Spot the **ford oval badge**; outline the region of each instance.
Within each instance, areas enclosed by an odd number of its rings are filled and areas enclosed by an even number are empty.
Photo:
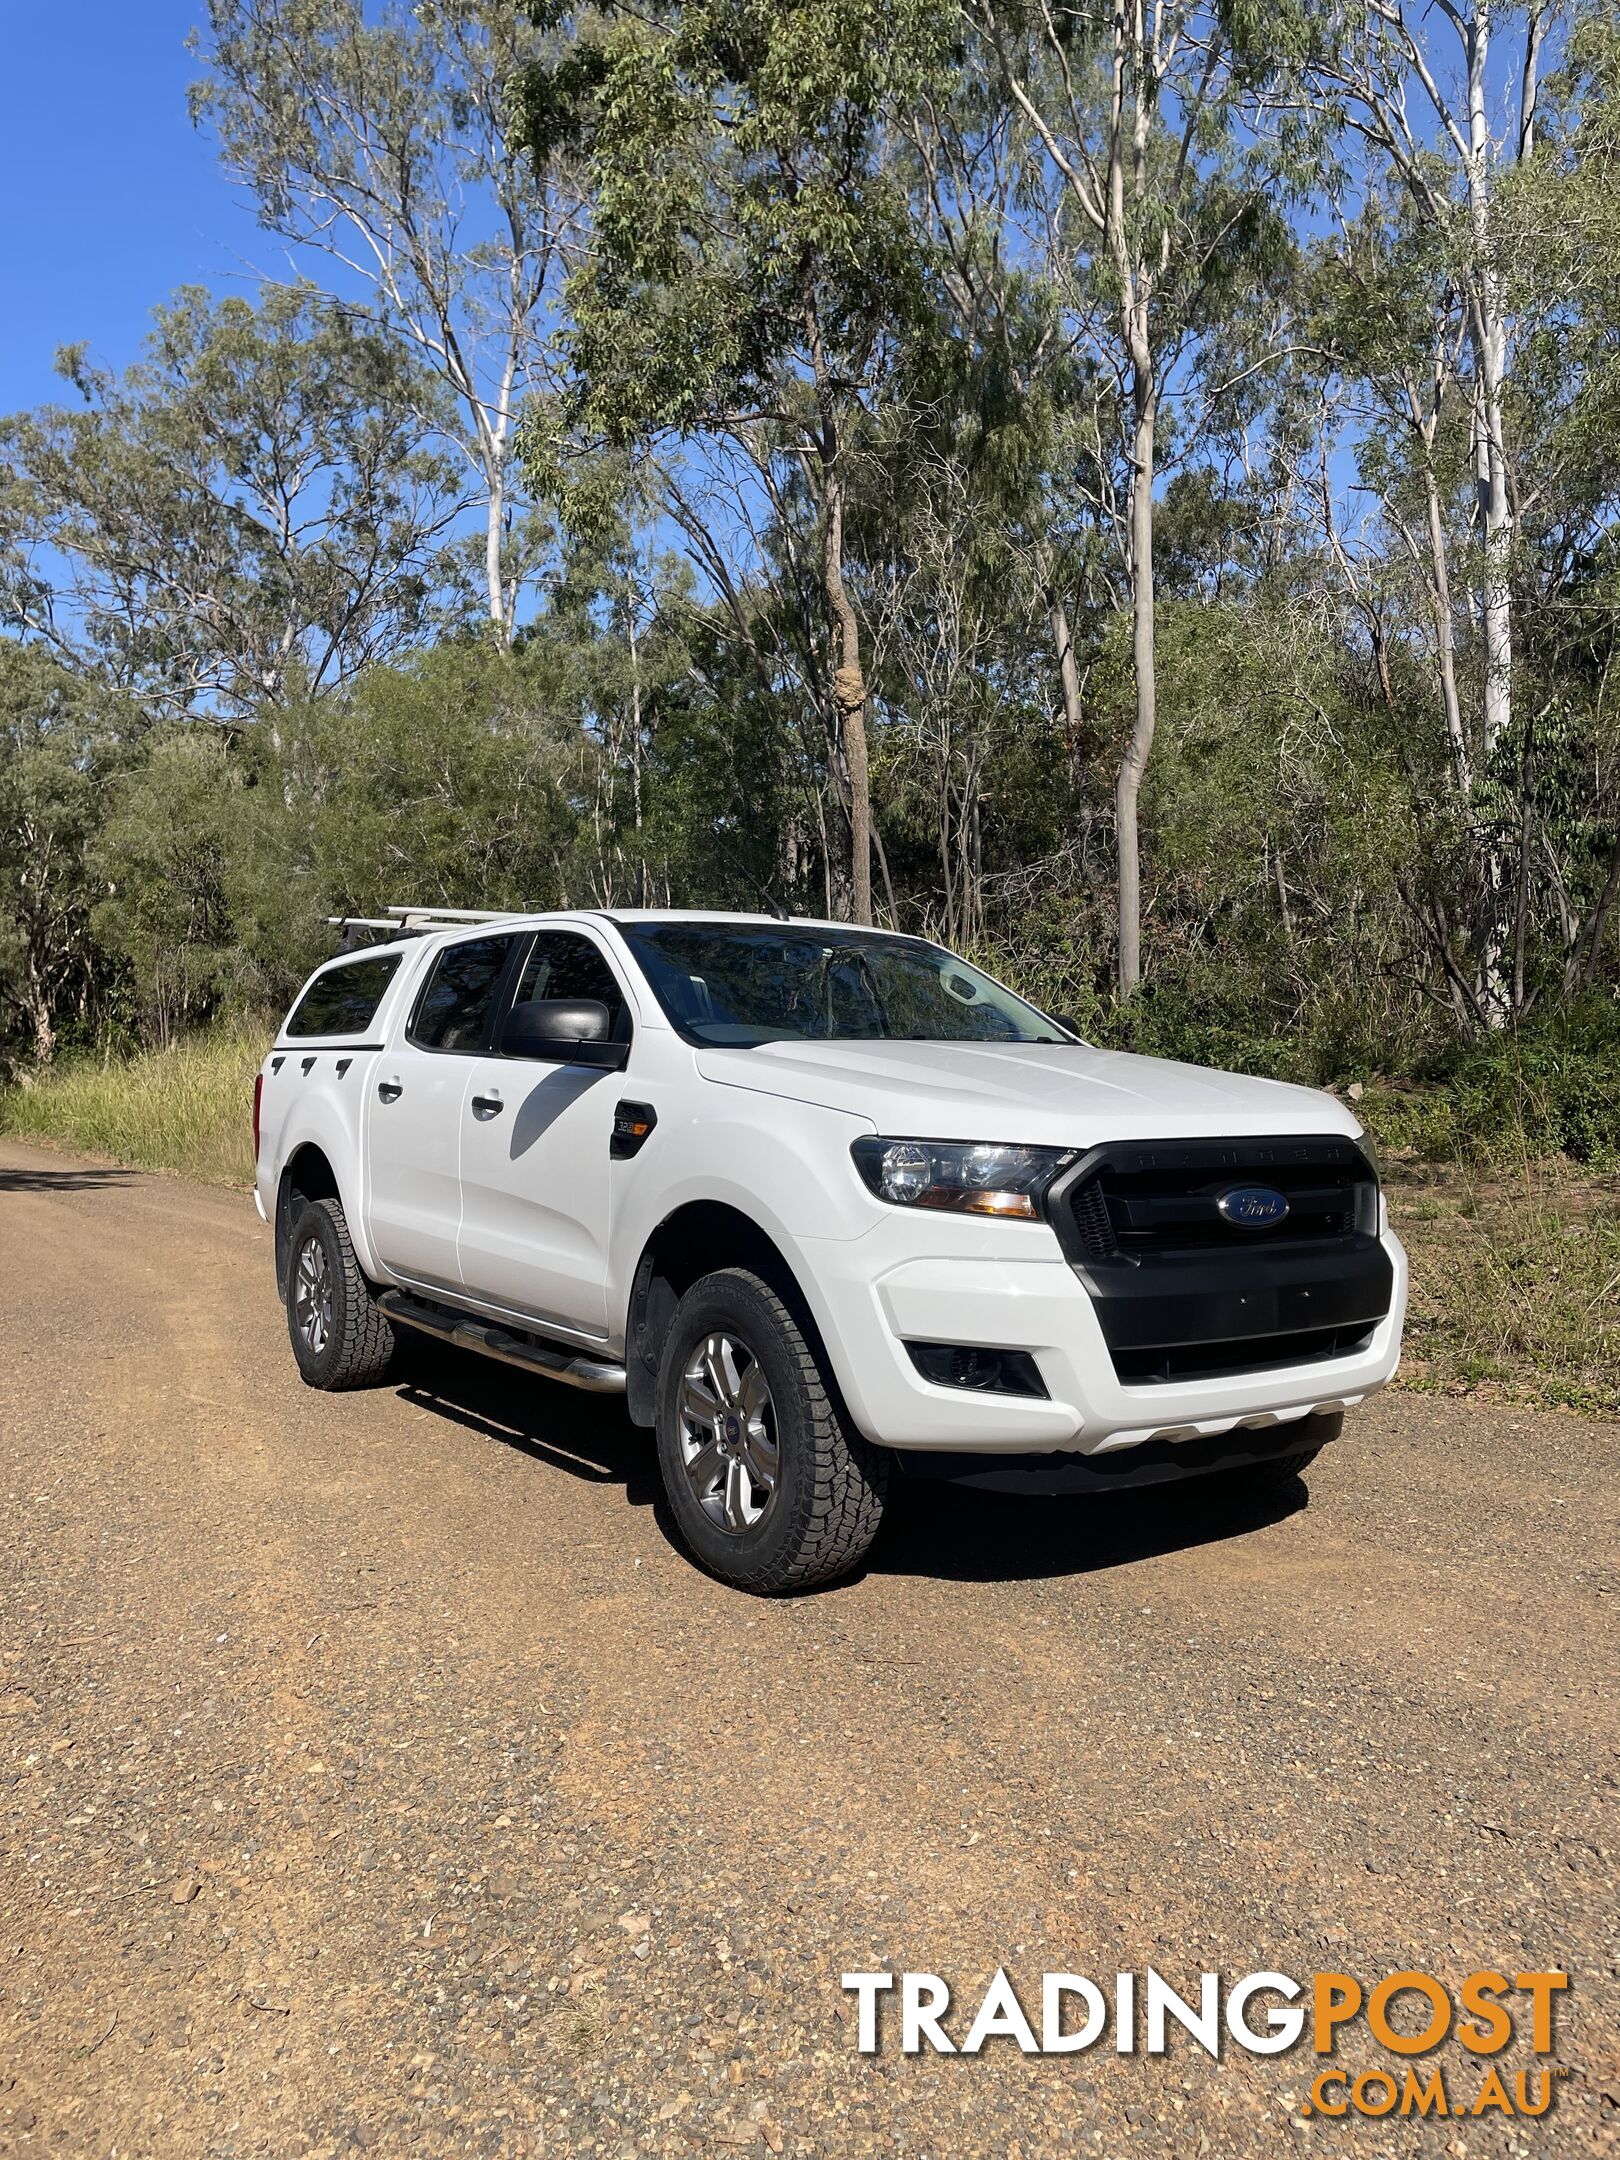
[[[1250,1185],[1230,1188],[1218,1197],[1217,1207],[1226,1220],[1237,1226],[1259,1228],[1273,1226],[1282,1222],[1289,1213],[1289,1201],[1280,1191],[1264,1186]]]

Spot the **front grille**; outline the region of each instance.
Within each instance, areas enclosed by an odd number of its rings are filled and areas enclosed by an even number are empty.
[[[1077,1228],[1086,1250],[1093,1258],[1106,1258],[1115,1254],[1118,1249],[1111,1216],[1101,1183],[1097,1178],[1088,1178],[1075,1188],[1071,1203]]]
[[[1220,1377],[1248,1371],[1263,1371],[1322,1362],[1366,1350],[1375,1331],[1374,1325],[1352,1325],[1233,1340],[1116,1350],[1111,1354],[1120,1381],[1132,1386]]]
[[[1351,1141],[1326,1138],[1306,1141],[1131,1143],[1099,1150],[1067,1193],[1076,1239],[1084,1255],[1094,1261],[1148,1259],[1159,1254],[1228,1251],[1247,1254],[1263,1247],[1336,1239],[1376,1230],[1377,1186],[1371,1167]],[[1289,1209],[1282,1222],[1258,1228],[1228,1220],[1218,1205],[1222,1195],[1244,1185],[1259,1185],[1283,1194]]]
[[[1047,1212],[1067,1257],[1085,1283],[1118,1376],[1126,1385],[1148,1385],[1265,1371],[1350,1355],[1366,1347],[1391,1306],[1393,1267],[1379,1237],[1378,1186],[1371,1164],[1351,1139],[1330,1134],[1304,1137],[1116,1142],[1094,1147],[1051,1189]],[[1280,1222],[1230,1221],[1218,1203],[1243,1187],[1259,1187],[1288,1201]]]

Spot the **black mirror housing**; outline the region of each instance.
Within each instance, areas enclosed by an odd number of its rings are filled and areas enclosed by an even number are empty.
[[[606,1070],[622,1070],[628,1059],[629,1044],[610,1040],[611,1018],[606,1004],[594,999],[550,999],[522,1002],[514,1006],[502,1027],[499,1048],[502,1055],[550,1062],[582,1064]]]

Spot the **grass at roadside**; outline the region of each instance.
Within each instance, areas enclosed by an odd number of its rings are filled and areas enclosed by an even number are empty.
[[[172,1047],[126,1059],[67,1059],[45,1075],[26,1079],[0,1093],[0,1133],[105,1156],[136,1167],[175,1171],[209,1182],[246,1186],[252,1181],[251,1105],[253,1080],[269,1037],[263,1025],[211,1030]]]
[[[1402,1376],[1405,1385],[1460,1392],[1481,1391],[1620,1417],[1620,1179],[1596,1176],[1556,1159],[1524,1163],[1512,1177],[1485,1177],[1462,1168],[1429,1166],[1393,1169],[1388,1186],[1392,1219],[1412,1258],[1412,1292]]]

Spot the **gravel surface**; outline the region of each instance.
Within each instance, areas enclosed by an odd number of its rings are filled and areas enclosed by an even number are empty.
[[[1293,1499],[1261,1511],[1210,1491],[1054,1502],[908,1490],[862,1579],[795,1603],[751,1602],[698,1575],[664,1536],[649,1443],[608,1405],[433,1348],[403,1387],[325,1398],[299,1385],[273,1292],[268,1236],[244,1198],[3,1145],[0,1179],[0,2154],[177,2155],[891,2154],[1570,2153],[1613,2148],[1620,2111],[1616,2013],[1616,1427],[1395,1393],[1362,1411]],[[1540,2121],[1303,2119],[1315,2058],[1202,2054],[1023,2056],[1004,2038],[975,2058],[860,2054],[841,1972],[885,1964],[945,1975],[969,2017],[997,1965],[1038,2010],[1040,1973],[1158,1969],[1186,1994],[1201,1971],[1285,1973],[1566,1969],[1554,2112]],[[1481,2068],[1449,2041],[1434,2059],[1472,2093]]]

